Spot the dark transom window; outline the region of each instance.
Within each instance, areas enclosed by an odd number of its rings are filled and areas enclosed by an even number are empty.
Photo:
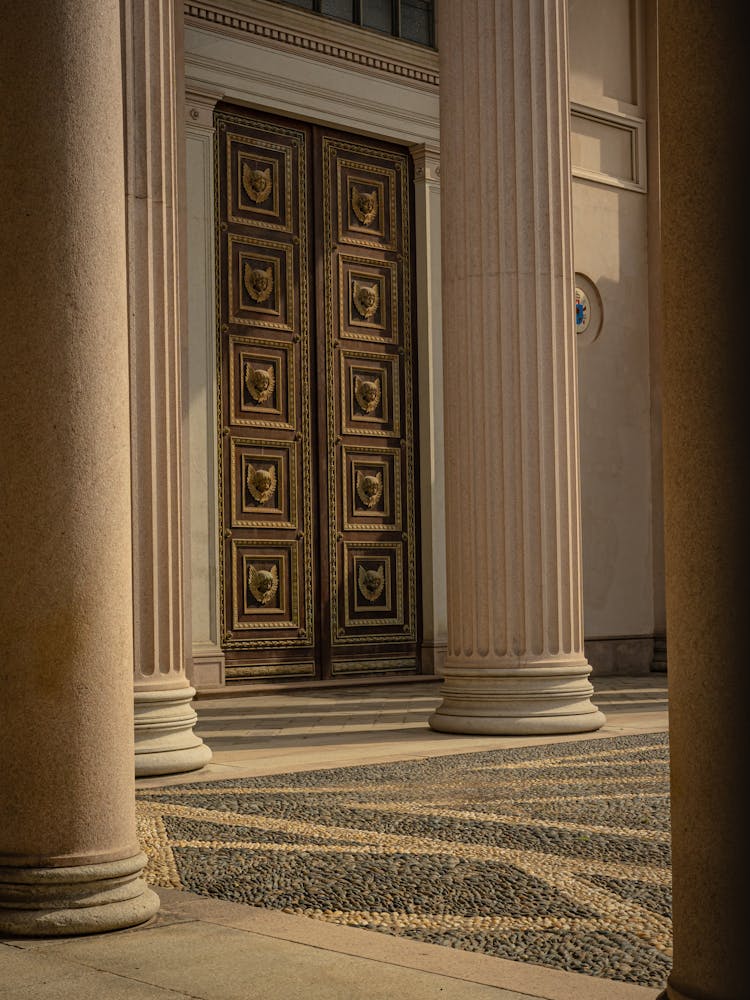
[[[279,0],[282,2],[372,29],[422,45],[434,46],[434,0]]]

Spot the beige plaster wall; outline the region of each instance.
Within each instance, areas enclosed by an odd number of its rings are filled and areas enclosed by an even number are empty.
[[[597,106],[608,106],[608,102],[638,104],[638,80],[632,69],[637,59],[637,33],[639,29],[639,4],[633,0],[569,0],[570,87],[572,99]]]
[[[648,237],[649,233],[648,152],[646,148],[647,78],[645,31],[647,3],[640,0],[570,0],[571,99],[575,108],[572,126],[574,268],[594,281],[601,297],[603,322],[598,338],[579,337],[578,363],[582,500],[584,627],[587,640],[650,636],[655,632],[654,537],[652,407]],[[594,642],[589,652],[594,669],[618,669]],[[648,670],[649,650],[643,646],[638,654]]]
[[[646,198],[643,194],[577,179],[573,183],[575,269],[589,276],[601,294],[603,323],[599,336],[591,343],[580,343],[578,351],[583,550],[584,624],[586,639],[653,634],[654,627],[651,522],[651,408],[649,370],[649,337]]]

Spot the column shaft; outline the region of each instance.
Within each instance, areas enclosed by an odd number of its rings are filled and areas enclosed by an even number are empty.
[[[452,41],[441,49],[441,124],[448,641],[443,702],[429,722],[437,730],[500,734],[583,732],[600,728],[605,718],[590,702],[589,666],[583,653],[576,366],[573,321],[573,284],[565,0],[473,0],[439,6],[439,36]]]
[[[61,0],[6,8],[0,37],[0,85],[3,94],[0,161],[0,201],[3,387],[0,397],[0,542],[4,576],[0,592],[0,686],[2,694],[0,793],[0,931],[28,935],[72,934],[131,926],[152,917],[160,902],[140,877],[145,861],[136,837],[132,764],[132,631],[129,422],[120,13],[118,0]]]
[[[748,874],[747,821],[748,780],[747,547],[750,500],[747,470],[747,183],[745,161],[738,151],[747,93],[747,16],[733,7],[704,1],[658,0],[660,135],[666,606],[669,696],[674,959],[666,993],[670,1000],[740,1000],[750,995],[746,955]]]
[[[180,164],[184,162],[178,82],[182,15],[173,0],[125,0],[126,133],[126,175],[131,384],[135,689],[135,746],[137,775],[177,773],[202,768],[211,758],[210,750],[192,730],[197,718],[191,702],[194,693],[185,672],[182,403],[181,392],[183,357],[181,336],[184,253],[179,205]]]

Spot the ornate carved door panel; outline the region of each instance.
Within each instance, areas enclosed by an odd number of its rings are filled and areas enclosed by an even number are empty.
[[[324,267],[323,290],[325,337],[328,532],[329,654],[332,675],[388,669],[414,669],[417,638],[415,501],[410,221],[409,214],[410,175],[408,157],[401,151],[329,132],[321,135]]]
[[[217,111],[217,258],[219,298],[218,369],[220,412],[219,496],[224,548],[221,583],[223,644],[229,679],[315,676],[417,670],[417,535],[415,517],[409,162],[402,151],[298,123],[237,110]]]
[[[307,188],[310,130],[249,117],[218,113],[217,118],[217,217],[218,223],[220,456],[219,487],[224,549],[221,593],[223,642],[230,676],[314,676],[317,661],[314,585],[312,430],[312,412],[309,375],[311,360],[309,284],[310,263]]]

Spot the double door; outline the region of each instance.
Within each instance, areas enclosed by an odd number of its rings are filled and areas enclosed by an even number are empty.
[[[418,672],[418,538],[415,471],[414,364],[411,228],[411,170],[407,151],[397,147],[259,113],[221,107],[216,111],[219,457],[219,493],[223,556],[220,583],[223,644],[229,679],[326,677]]]

